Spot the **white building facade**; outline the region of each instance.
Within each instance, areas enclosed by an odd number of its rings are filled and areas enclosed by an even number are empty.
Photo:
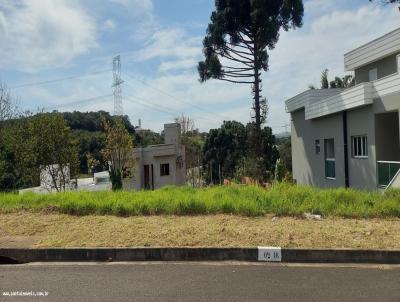
[[[135,165],[134,177],[124,181],[124,189],[147,190],[152,190],[161,188],[161,187],[170,185],[176,186],[185,185],[186,181],[185,148],[181,143],[181,131],[180,124],[176,123],[164,124],[164,144],[152,145],[146,147],[134,149]]]

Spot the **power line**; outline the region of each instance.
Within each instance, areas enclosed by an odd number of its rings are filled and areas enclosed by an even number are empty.
[[[148,104],[135,97],[131,96],[127,97],[125,97],[125,99],[132,102],[133,103],[137,103],[149,108],[152,110],[155,110],[160,112],[165,113],[173,117],[176,117],[176,114],[170,111],[162,109],[151,104]]]
[[[183,113],[180,111],[169,108],[163,107],[163,106],[158,104],[156,105],[151,104],[150,102],[150,100],[145,99],[135,96],[130,96],[136,99],[141,99],[141,101],[146,102],[146,105],[153,105],[156,110],[159,108],[164,108],[164,110],[166,110],[170,112],[175,112],[175,118],[176,116],[176,115],[180,115]],[[191,114],[191,115],[193,118],[205,120],[213,123],[217,122],[216,120],[201,116],[199,116]],[[133,88],[135,88],[135,86],[131,83],[127,81],[124,82],[129,85]],[[150,104],[148,104],[149,102]]]
[[[62,78],[61,78],[50,80],[45,81],[28,83],[9,87],[9,89],[15,89],[32,86],[36,86],[49,84],[58,82],[76,79],[80,78],[84,78],[89,76],[103,73],[108,72],[111,70],[109,69],[105,70],[104,70],[87,73],[83,75],[79,75]]]
[[[132,76],[128,74],[124,74],[126,75],[130,78],[143,84],[144,85],[149,87],[173,99],[177,101],[198,109],[209,114],[217,115],[224,119],[225,120],[230,120],[230,118],[229,118],[217,113],[206,109],[191,102],[179,99],[172,95],[167,92],[164,91],[136,77]]]
[[[51,106],[46,107],[42,108],[45,110],[56,109],[70,106],[77,105],[84,105],[90,103],[94,101],[97,101],[102,99],[109,98],[113,96],[112,94],[107,94],[109,95],[105,95],[83,99],[70,102],[61,104],[55,104]]]
[[[157,111],[171,115],[172,117],[176,117],[182,113],[176,110],[175,110],[158,105],[156,105],[149,103],[148,104],[149,100],[143,99],[136,96],[127,96],[126,99],[132,102],[138,103],[142,105],[150,108]],[[200,119],[205,120],[209,122],[215,123],[218,121],[205,118],[206,117],[192,116],[196,119]]]

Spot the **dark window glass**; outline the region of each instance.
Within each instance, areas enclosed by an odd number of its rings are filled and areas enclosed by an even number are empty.
[[[327,178],[334,179],[336,178],[335,167],[335,154],[334,143],[334,139],[325,139],[324,141],[325,155],[325,177]]]
[[[315,153],[318,154],[320,153],[321,149],[320,144],[320,140],[315,140]]]
[[[160,175],[162,176],[166,176],[170,175],[169,166],[169,164],[161,164],[160,167]]]
[[[352,139],[352,156],[356,158],[359,157],[368,157],[368,145],[367,136],[353,136]]]
[[[328,159],[335,159],[334,139],[325,139],[325,158]]]

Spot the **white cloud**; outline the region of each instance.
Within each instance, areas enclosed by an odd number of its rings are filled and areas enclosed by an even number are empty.
[[[179,58],[181,59],[196,58],[200,57],[202,52],[201,43],[201,38],[188,36],[184,30],[177,28],[170,28],[168,29],[160,30],[153,33],[145,44],[145,47],[138,51],[135,55],[136,61],[144,61],[156,58],[168,59],[169,58]]]
[[[195,58],[188,58],[190,59],[175,60],[165,61],[160,64],[159,69],[160,72],[169,72],[175,70],[181,70],[192,69],[197,66],[198,60]]]
[[[376,38],[398,27],[400,14],[396,6],[378,6],[367,4],[354,8],[348,8],[348,4],[338,5],[332,10],[327,9],[310,20],[310,23],[305,23],[303,28],[293,31],[282,33],[276,47],[270,54],[270,70],[264,74],[264,93],[270,101],[270,121],[272,125],[282,125],[289,120],[289,115],[284,112],[284,100],[306,90],[309,84],[320,85],[320,75],[323,68],[328,68],[331,77],[344,75],[344,53]],[[332,8],[331,0],[327,0],[326,5]],[[319,4],[323,0],[311,0],[315,4]]]
[[[3,35],[7,35],[8,33],[7,27],[6,20],[3,13],[0,10],[0,36]]]
[[[133,66],[132,71],[138,77],[153,87],[144,85],[137,81],[124,77],[123,96],[125,113],[129,115],[133,121],[142,118],[144,126],[156,130],[161,130],[164,122],[172,121],[174,116],[184,113],[194,118],[198,127],[203,130],[219,126],[224,119],[235,119],[245,123],[250,119],[251,98],[250,87],[246,85],[237,85],[216,80],[211,80],[204,84],[199,84],[196,68],[198,61],[202,59],[202,37],[191,34],[183,28],[168,26],[161,27],[156,23],[151,1],[145,1],[137,6],[132,4],[138,1],[118,0],[106,0],[116,2],[128,9],[143,9],[143,16],[139,15],[142,27],[137,28],[136,36],[147,40],[135,43],[143,47],[137,51],[122,54],[124,73],[128,70],[127,66]],[[361,6],[347,0],[310,0],[305,2],[306,16],[303,28],[288,32],[283,32],[276,47],[270,54],[270,70],[263,75],[263,95],[269,99],[270,110],[268,124],[274,127],[276,133],[284,130],[283,125],[289,121],[289,115],[285,113],[284,100],[307,89],[308,84],[319,86],[320,72],[325,68],[329,68],[331,77],[344,74],[343,57],[344,53],[397,27],[400,16],[396,6],[386,6],[374,5],[367,2]],[[95,86],[91,87],[85,82],[68,86],[61,90],[55,90],[45,99],[50,103],[57,97],[67,96],[72,100],[110,93],[110,75],[104,75],[103,79],[97,78]],[[5,21],[0,21],[0,54],[5,53],[1,28],[12,29],[11,23],[18,24],[5,14]],[[87,110],[112,110],[112,99],[107,103],[102,103],[92,107],[88,105]],[[127,98],[130,94],[146,100],[156,108],[151,108]],[[26,42],[25,52],[18,51],[18,57],[22,60],[30,47]],[[162,113],[156,109],[168,108],[173,114]],[[36,35],[34,30],[25,29],[31,34]],[[118,26],[123,25],[122,21],[118,18]],[[195,107],[205,108],[204,112]],[[34,90],[26,96],[34,95]],[[0,59],[0,68],[2,63],[3,55]],[[146,70],[152,71],[144,76]],[[23,35],[29,36],[20,30]],[[28,19],[29,24],[33,23]]]
[[[106,20],[105,20],[103,24],[102,29],[107,32],[113,32],[115,30],[116,26],[115,22],[113,20],[109,19],[108,19]]]
[[[382,7],[368,4],[351,8],[346,1],[320,0],[306,1],[306,17],[312,8],[313,18],[305,19],[304,27],[295,31],[283,32],[275,50],[270,53],[270,70],[263,77],[263,95],[268,98],[270,109],[268,123],[277,133],[284,130],[284,126],[289,120],[289,116],[285,111],[284,100],[307,89],[308,84],[319,86],[320,73],[325,68],[329,68],[331,77],[344,74],[343,59],[344,53],[389,31],[398,26],[399,13],[397,8]],[[157,106],[165,106],[177,112],[181,111],[195,117],[205,113],[175,99],[186,100],[213,112],[205,115],[213,121],[197,119],[197,125],[202,129],[219,126],[223,119],[236,119],[245,123],[250,119],[251,98],[250,87],[246,85],[236,85],[215,80],[211,80],[204,84],[199,84],[196,69],[197,63],[202,57],[201,37],[191,36],[181,28],[167,28],[153,33],[146,42],[144,47],[133,55],[136,60],[145,62],[157,59],[161,61],[158,66],[159,75],[155,75],[144,80],[177,98],[171,98],[151,88],[144,86],[139,88],[137,96],[150,101]],[[154,118],[150,123],[157,129],[161,129],[163,121]]]
[[[304,6],[307,16],[312,16],[324,14],[335,9],[336,8],[340,5],[343,4],[343,0],[309,0],[304,2]]]
[[[135,14],[136,16],[141,15],[144,13],[151,13],[153,9],[153,4],[152,0],[109,0],[113,3],[115,3],[121,5],[130,10],[130,12]]]
[[[158,23],[153,11],[154,5],[152,0],[108,0],[112,3],[122,6],[125,12],[129,13],[129,17],[134,23],[132,37],[134,40],[142,41],[147,38],[159,27]]]
[[[22,0],[13,2],[5,0],[0,5],[0,11],[2,11],[3,19],[2,24],[7,24],[6,31],[0,34],[0,67],[7,68],[12,67],[19,70],[31,71],[52,66],[52,67],[65,65],[77,56],[88,52],[91,48],[96,47],[96,25],[94,20],[80,7],[76,1],[72,1],[58,0],[59,1],[45,0],[38,1],[32,0]]]
[[[228,120],[235,119],[247,123],[250,119],[251,97],[250,90],[250,86],[242,85],[236,85],[215,80],[200,84],[198,80],[198,75],[187,71],[177,75],[163,74],[151,79],[144,78],[137,75],[134,77],[142,80],[136,81],[129,77],[125,77],[126,81],[123,88],[125,100],[124,102],[125,109],[135,115],[134,121],[144,113],[139,109],[149,110],[149,108],[144,107],[140,104],[132,104],[133,100],[127,100],[126,97],[131,96],[137,97],[156,107],[152,110],[155,115],[152,117],[147,115],[142,118],[143,122],[151,124],[154,129],[162,129],[162,124],[171,120],[182,113],[189,116],[195,120],[197,126],[202,130],[206,130],[220,126],[223,120]],[[174,112],[172,115],[167,113],[159,113],[158,110],[164,111],[166,110]],[[145,81],[147,85],[141,84],[141,81]]]

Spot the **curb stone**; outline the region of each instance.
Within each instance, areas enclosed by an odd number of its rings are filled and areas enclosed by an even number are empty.
[[[36,249],[32,248],[0,248],[0,264],[2,259],[14,260],[19,263],[40,262],[81,262],[90,261],[94,262],[115,261],[230,261],[259,261],[259,252],[260,248],[255,247],[251,248],[213,248],[153,247],[149,248],[141,247],[136,247],[132,248],[40,248]],[[400,264],[400,250],[367,250],[345,249],[316,249],[278,248],[281,252],[280,262],[287,263],[364,263],[387,264]]]

